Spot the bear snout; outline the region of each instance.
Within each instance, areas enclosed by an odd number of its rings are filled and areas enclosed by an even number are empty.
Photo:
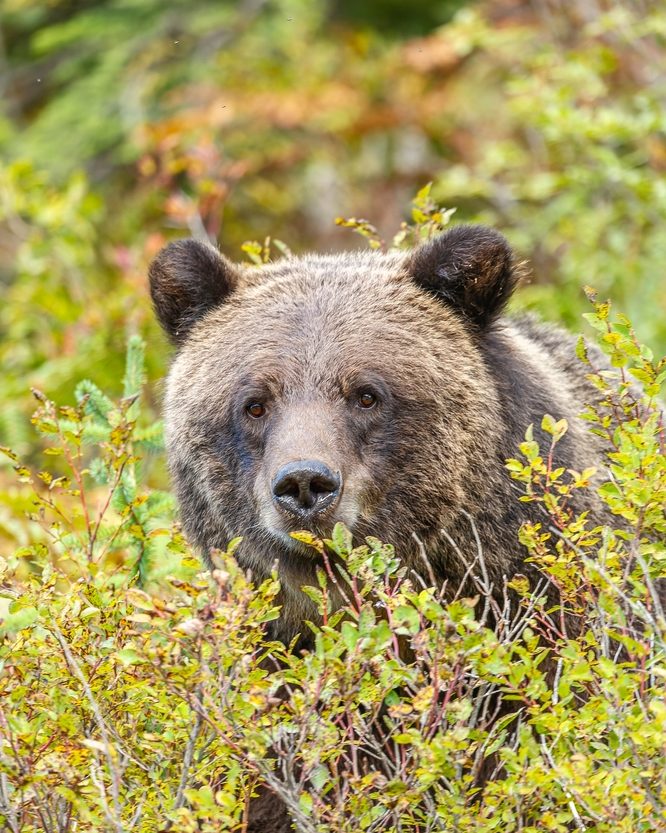
[[[336,506],[342,493],[342,479],[340,473],[333,472],[325,463],[317,460],[300,460],[283,465],[276,474],[271,484],[273,502],[278,509],[301,522],[310,522]]]

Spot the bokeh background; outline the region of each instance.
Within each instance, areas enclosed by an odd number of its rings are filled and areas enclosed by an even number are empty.
[[[452,221],[480,221],[499,226],[530,265],[532,279],[514,302],[579,331],[586,305],[582,287],[590,284],[631,317],[641,338],[659,352],[666,348],[666,4],[652,0],[410,0],[92,0],[3,0],[0,13],[0,365],[0,441],[29,457],[33,452],[31,385],[64,403],[79,380],[89,378],[113,395],[119,394],[126,339],[137,332],[148,341],[150,406],[156,413],[169,349],[152,318],[145,279],[148,260],[168,239],[188,235],[211,238],[233,259],[244,259],[243,242],[273,236],[297,251],[364,246],[363,239],[334,224],[337,216],[367,217],[388,240],[398,228],[416,191],[431,180],[436,201],[455,210]]]

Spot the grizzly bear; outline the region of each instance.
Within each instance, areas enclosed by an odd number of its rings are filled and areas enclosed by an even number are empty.
[[[300,587],[316,583],[317,552],[289,535],[301,529],[328,538],[336,521],[344,522],[358,541],[370,534],[395,545],[403,563],[456,591],[480,545],[492,586],[502,589],[505,578],[519,572],[539,579],[518,542],[518,528],[527,519],[540,520],[534,504],[521,502],[505,466],[532,423],[535,439],[547,445],[550,439],[539,433],[543,414],[568,420],[569,430],[557,447],[556,465],[579,469],[601,462],[602,451],[577,415],[595,394],[576,358],[572,336],[528,318],[501,315],[520,277],[520,267],[504,236],[486,227],[460,225],[408,252],[370,252],[292,257],[259,267],[234,265],[210,245],[193,240],[175,241],[161,251],[150,267],[150,288],[158,320],[177,349],[166,384],[165,418],[168,458],[187,535],[210,564],[210,551],[241,535],[237,558],[258,580],[268,575],[276,563],[281,582],[281,615],[271,636],[288,642],[318,613]],[[594,510],[589,491],[571,508]]]

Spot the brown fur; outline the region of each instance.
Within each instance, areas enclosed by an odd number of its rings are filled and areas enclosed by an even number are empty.
[[[165,410],[168,455],[186,532],[204,554],[242,535],[238,559],[260,579],[277,563],[282,582],[283,610],[274,635],[289,641],[307,619],[317,620],[315,609],[299,588],[314,581],[317,553],[289,538],[288,532],[303,525],[285,520],[272,501],[271,481],[280,466],[293,460],[318,459],[344,478],[340,502],[311,525],[315,534],[328,535],[337,520],[347,523],[358,541],[369,534],[393,543],[404,561],[424,573],[420,547],[424,547],[435,575],[456,590],[476,550],[475,532],[480,536],[491,578],[499,588],[505,575],[530,572],[517,541],[518,527],[535,509],[516,500],[516,491],[503,466],[533,422],[537,440],[543,413],[570,420],[570,430],[559,448],[558,464],[579,469],[598,462],[599,453],[577,417],[591,391],[574,357],[572,337],[529,320],[498,317],[519,275],[505,238],[483,227],[460,226],[411,253],[315,255],[283,260],[260,268],[231,266],[213,248],[187,240],[167,247],[151,267],[151,287],[158,316],[179,348],[168,377]],[[378,407],[366,412],[356,406],[358,393],[368,387],[380,397]],[[262,420],[250,420],[243,409],[250,400],[262,400],[268,411]]]
[[[529,518],[540,520],[533,505],[521,503],[504,466],[531,423],[544,448],[550,440],[539,431],[544,412],[569,421],[569,431],[559,446],[556,464],[579,469],[601,462],[601,450],[577,417],[584,403],[595,395],[574,355],[573,338],[528,318],[511,320],[500,315],[520,275],[506,240],[487,228],[460,226],[411,253],[310,255],[255,268],[234,266],[208,245],[185,240],[165,248],[150,268],[151,290],[157,315],[178,350],[166,386],[165,415],[168,456],[186,531],[210,565],[210,551],[242,535],[237,558],[261,580],[277,564],[282,586],[282,612],[272,635],[289,642],[318,612],[299,588],[315,582],[316,552],[289,538],[288,531],[303,527],[281,512],[273,494],[276,471],[293,461],[319,461],[343,480],[340,494],[309,526],[318,535],[329,536],[335,521],[344,521],[358,542],[370,534],[394,544],[403,561],[428,579],[430,573],[456,592],[477,552],[478,534],[491,580],[499,592],[505,578],[519,571],[539,580],[518,543],[518,527]],[[283,806],[266,790],[250,807],[250,831],[289,831],[291,824]],[[359,395],[370,389],[379,403],[366,411],[359,407]],[[260,419],[251,419],[245,407],[259,401],[267,410]],[[576,510],[598,508],[580,497]]]

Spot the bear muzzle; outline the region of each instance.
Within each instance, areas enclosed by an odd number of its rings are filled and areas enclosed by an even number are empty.
[[[276,508],[298,522],[307,525],[319,519],[322,515],[332,512],[339,502],[342,492],[342,479],[339,472],[334,472],[323,462],[316,460],[299,460],[283,465],[276,474],[271,483],[272,499]]]

